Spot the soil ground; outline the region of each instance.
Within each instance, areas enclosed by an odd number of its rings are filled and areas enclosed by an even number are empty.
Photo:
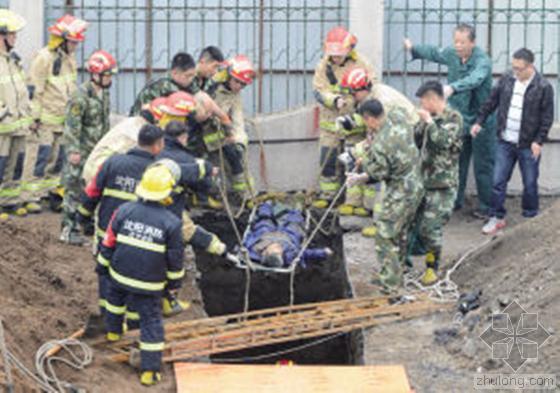
[[[411,382],[418,392],[461,392],[473,390],[473,375],[477,372],[507,373],[511,371],[503,362],[492,360],[490,351],[478,337],[488,326],[491,313],[501,309],[498,299],[504,303],[515,299],[530,312],[538,312],[541,323],[552,335],[539,351],[539,360],[526,363],[519,372],[560,374],[560,345],[556,333],[560,328],[560,310],[558,276],[560,252],[560,202],[543,198],[543,207],[551,206],[536,219],[528,220],[520,218],[519,199],[508,199],[509,214],[508,229],[482,253],[466,261],[452,277],[464,292],[482,288],[481,307],[467,315],[457,334],[442,344],[436,343],[433,331],[450,326],[455,311],[440,312],[418,319],[377,327],[366,332],[365,360],[367,364],[405,364]],[[90,249],[61,245],[58,241],[59,217],[51,212],[22,219],[13,219],[0,225],[0,313],[5,325],[8,347],[31,369],[35,352],[46,341],[66,337],[83,325],[89,315],[96,312],[96,281]],[[60,376],[91,392],[172,392],[175,387],[170,367],[164,368],[164,381],[156,387],[144,390],[138,383],[136,373],[130,366],[109,364],[99,352],[95,352],[93,364],[80,373],[60,368]],[[363,239],[356,231],[345,234],[346,257],[356,296],[371,295],[375,288],[368,283],[373,270],[379,268],[374,256],[374,241]],[[457,212],[445,232],[444,270],[468,250],[487,239],[479,233],[482,222],[471,217],[465,212]],[[192,308],[177,319],[189,319],[204,316],[199,292],[195,283],[196,271],[191,261],[188,281],[182,290],[181,297],[191,299]],[[18,391],[32,391],[18,378]],[[415,264],[419,275],[422,265],[421,258]]]

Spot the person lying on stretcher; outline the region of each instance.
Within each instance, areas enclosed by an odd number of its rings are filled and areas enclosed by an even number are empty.
[[[273,203],[269,201],[258,206],[255,216],[250,224],[250,229],[244,240],[243,245],[248,251],[251,260],[264,266],[277,268],[288,267],[299,254],[305,237],[305,219],[300,209],[295,209],[281,203]],[[302,252],[299,262],[303,264],[314,261],[324,260],[333,253],[329,247],[323,248],[307,249]]]

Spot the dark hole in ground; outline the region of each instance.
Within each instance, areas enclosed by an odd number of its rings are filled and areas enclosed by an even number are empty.
[[[353,297],[352,291],[344,259],[342,235],[337,218],[329,217],[323,227],[330,230],[329,234],[318,232],[310,247],[330,247],[335,253],[327,260],[296,268],[294,291],[295,304],[326,301]],[[340,335],[316,345],[288,353],[256,359],[251,358],[286,350],[308,344],[327,337],[325,336],[215,355],[210,358],[218,363],[222,359],[238,358],[245,363],[274,363],[285,358],[299,364],[363,364],[363,338],[361,330],[355,332]],[[219,257],[214,256],[202,251],[196,251],[196,263],[200,276],[198,283],[201,291],[205,309],[209,317],[242,312],[244,304],[246,273]],[[289,305],[289,274],[263,272],[252,272],[251,279],[249,309],[254,310],[266,308]],[[232,248],[237,242],[234,232],[226,215],[207,212],[194,221],[204,222],[205,228],[217,234]],[[248,216],[244,215],[237,222],[242,234],[247,224]],[[316,220],[320,218],[318,213],[312,213]]]

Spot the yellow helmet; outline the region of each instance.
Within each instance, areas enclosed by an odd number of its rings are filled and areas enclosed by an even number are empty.
[[[135,192],[141,199],[152,201],[162,201],[168,197],[171,193],[175,184],[175,179],[172,173],[166,165],[155,165],[147,168],[143,175],[139,185],[137,187]]]
[[[7,9],[0,9],[0,34],[14,33],[22,29],[26,24],[25,19],[19,15]]]

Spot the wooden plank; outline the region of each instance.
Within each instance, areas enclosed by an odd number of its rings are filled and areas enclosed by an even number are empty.
[[[202,392],[209,393],[236,393],[240,392],[283,393],[289,392],[294,393],[360,393],[367,392],[375,393],[379,392],[388,393],[410,393],[410,388],[404,367],[400,365],[378,366],[296,366],[252,365],[232,365],[189,363],[175,363],[175,371],[178,393]]]

